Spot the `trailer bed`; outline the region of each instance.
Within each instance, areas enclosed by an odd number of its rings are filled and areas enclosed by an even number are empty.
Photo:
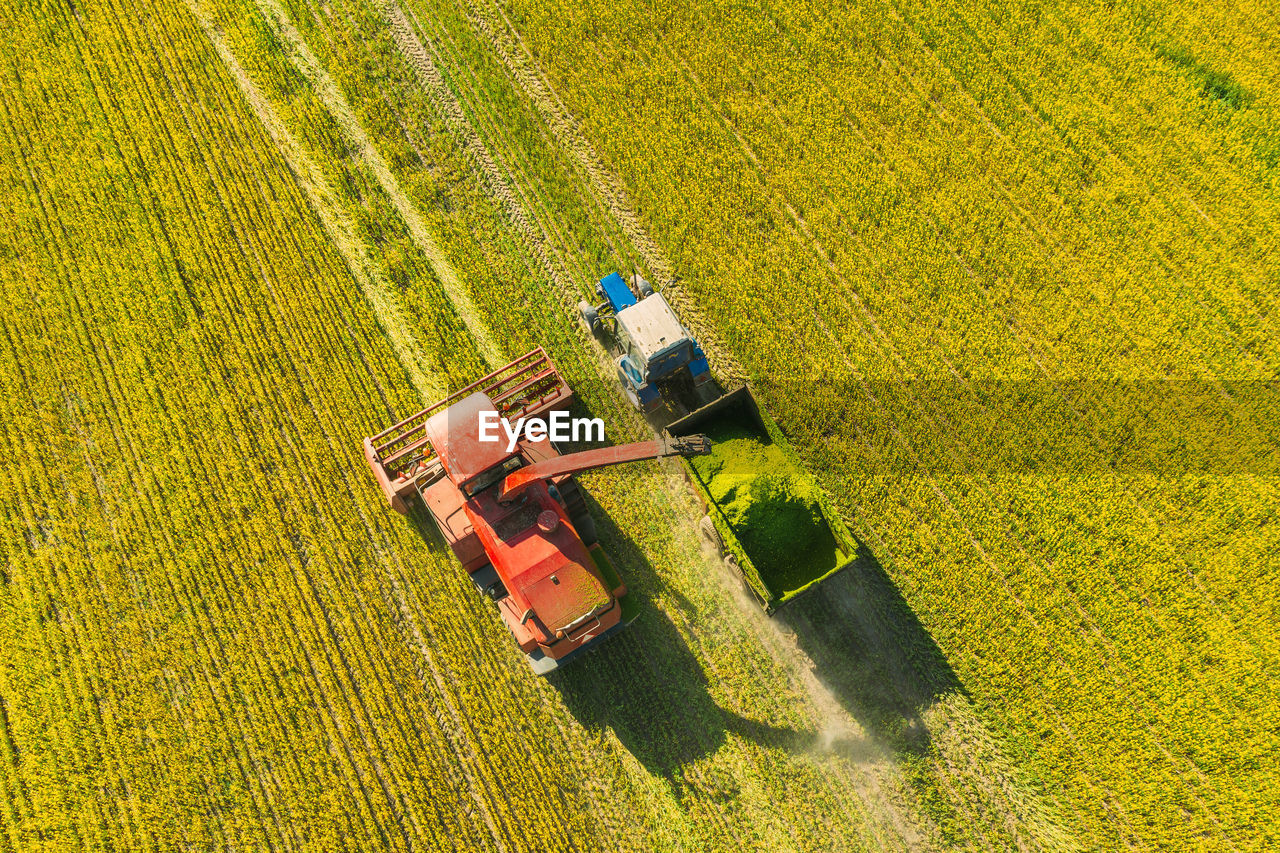
[[[727,494],[716,496],[720,486],[707,462],[685,459],[686,474],[700,496],[708,513],[703,523],[712,525],[725,562],[740,575],[745,587],[769,615],[853,564],[857,546],[851,533],[798,460],[796,453],[771,418],[761,410],[745,384],[670,425],[667,430],[674,436],[706,433],[716,448],[736,448],[738,453],[753,453],[752,458],[737,460],[747,467],[758,458],[772,459],[771,473],[792,483],[817,510],[818,519],[807,516],[791,530],[781,509],[794,510],[796,503],[779,504],[779,518],[756,515],[754,526],[744,526],[741,517],[736,524],[727,511],[740,510],[743,504],[735,501],[732,507]],[[735,461],[731,454],[709,464],[730,465]],[[770,512],[768,504],[760,510]],[[755,488],[754,481],[745,488]]]

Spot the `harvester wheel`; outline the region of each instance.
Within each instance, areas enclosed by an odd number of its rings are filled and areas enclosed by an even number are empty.
[[[718,555],[723,557],[725,553],[725,549],[723,540],[712,519],[709,514],[705,514],[699,522],[699,530],[703,538],[716,549]]]
[[[598,537],[594,520],[589,514],[582,514],[571,519],[573,525],[584,545],[589,547],[598,541]]]
[[[599,336],[602,331],[602,325],[596,308],[584,300],[578,303],[578,308],[581,322],[586,330],[593,336]]]
[[[620,384],[624,395],[630,404],[637,410],[642,410],[642,406],[640,400],[636,391],[627,384],[625,380],[620,379]]]

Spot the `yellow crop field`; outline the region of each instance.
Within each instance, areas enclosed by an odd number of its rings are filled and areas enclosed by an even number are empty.
[[[529,4],[517,1],[471,13],[503,33],[512,66],[534,60],[605,161],[615,165],[683,282],[844,506],[979,704],[1062,804],[1086,846],[1261,849],[1274,845],[1276,706],[1275,536],[1274,402],[1275,350],[1275,68],[1264,50],[1270,19],[1242,7],[1214,24],[1134,5],[1106,12],[1044,6],[1015,13],[994,6],[658,4]],[[1138,415],[1149,434],[1123,445]]]
[[[22,4],[0,0],[0,294],[0,438],[7,453],[0,488],[0,850],[271,850],[716,851],[1268,849],[1276,845],[1278,747],[1275,339],[1277,112],[1269,10],[964,6],[396,0],[157,0]],[[639,605],[636,623],[566,669],[538,679],[425,512],[391,513],[361,457],[361,440],[538,345],[617,444],[649,435],[574,307],[611,270],[644,272],[697,336],[722,384],[747,380],[859,541],[852,566],[769,619],[698,536],[701,509],[678,461],[644,462],[581,476],[603,544]]]

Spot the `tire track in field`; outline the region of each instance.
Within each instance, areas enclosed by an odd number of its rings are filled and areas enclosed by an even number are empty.
[[[534,254],[553,281],[567,294],[577,292],[572,276],[568,273],[562,257],[547,247],[553,245],[550,237],[543,228],[534,225],[521,201],[515,197],[508,179],[512,171],[500,166],[492,153],[468,119],[460,101],[450,89],[432,53],[423,42],[403,9],[396,0],[391,0],[378,6],[398,49],[413,71],[450,129],[461,137],[473,163],[479,166],[483,183],[488,193],[503,211],[515,230]]]
[[[481,314],[411,200],[406,195],[383,157],[372,143],[347,99],[314,54],[278,0],[253,0],[275,33],[289,49],[287,53],[292,64],[312,85],[320,102],[333,117],[356,149],[358,155],[370,169],[400,215],[414,241],[426,255],[443,289],[488,365],[495,368],[507,361]]]
[[[578,124],[549,83],[521,37],[501,10],[495,9],[503,24],[501,34],[470,0],[464,13],[477,31],[489,44],[509,75],[534,105],[555,138],[577,163],[587,177],[594,199],[605,207],[660,284],[670,285],[675,279],[672,265],[642,226],[633,203],[619,177],[607,169],[599,155],[581,133]]]
[[[580,284],[565,268],[565,259],[557,252],[554,258],[548,250],[554,243],[543,227],[532,224],[522,203],[512,192],[519,191],[513,172],[500,164],[468,116],[461,100],[449,86],[440,70],[438,59],[419,36],[415,24],[396,0],[390,0],[382,8],[384,17],[398,49],[414,71],[439,113],[455,132],[462,137],[474,163],[480,165],[482,181],[490,196],[505,212],[512,227],[538,257],[566,306],[575,306],[582,295]],[[591,368],[606,387],[615,382],[607,353],[594,338],[584,333],[578,323],[573,326],[587,343]],[[548,217],[555,216],[551,211],[545,211]]]
[[[488,15],[471,0],[461,10],[478,35],[486,41],[512,81],[536,109],[544,125],[560,148],[570,156],[586,178],[583,194],[592,199],[616,225],[632,248],[636,251],[667,298],[676,308],[683,323],[691,329],[723,378],[730,381],[740,381],[747,375],[743,367],[725,348],[711,324],[681,284],[672,264],[644,226],[620,177],[610,169],[583,134],[579,124],[562,101],[520,34],[499,6],[488,4]],[[496,24],[491,18],[495,13],[500,22]]]
[[[576,302],[582,298],[582,282],[567,270],[569,263],[543,225],[531,223],[524,200],[530,197],[555,229],[555,212],[537,204],[535,192],[524,192],[514,170],[508,168],[492,150],[468,115],[460,96],[451,89],[440,69],[446,64],[434,45],[417,34],[424,29],[394,0],[390,0],[382,7],[384,19],[399,50],[414,71],[437,110],[452,130],[463,138],[473,163],[481,168],[481,181],[491,198],[506,214],[511,227],[538,258],[571,315],[576,317]],[[576,322],[572,324],[585,343],[589,367],[606,387],[616,383],[608,352]],[[606,240],[613,246],[611,235],[604,233]],[[625,408],[612,408],[616,414]]]
[[[377,755],[382,748],[380,740],[377,750],[373,749],[368,742],[367,737],[371,735],[375,740],[379,738],[378,728],[369,725],[370,715],[358,683],[358,673],[363,671],[351,665],[344,657],[343,666],[339,667],[329,660],[329,669],[337,679],[342,673],[346,673],[350,681],[352,696],[348,696],[348,688],[338,681],[339,690],[348,706],[353,701],[358,703],[362,711],[364,723],[360,722],[360,717],[352,714],[352,719],[357,721],[356,725],[360,736],[364,743],[366,753],[370,755]],[[325,440],[331,452],[337,452],[337,445],[333,437],[328,430],[323,428],[323,420],[315,409],[314,403],[307,402],[321,427]],[[321,605],[320,609],[324,616],[324,621],[330,634],[346,635],[346,629],[335,625],[328,611]],[[391,797],[387,789],[387,784],[383,780],[383,770],[375,759],[372,763],[373,770],[384,790],[384,794],[391,802]],[[293,452],[297,464],[302,465],[303,479],[307,480],[305,460],[290,440],[289,445]],[[354,644],[356,648],[369,648],[361,632],[357,629],[357,634],[361,634]],[[421,829],[411,809],[408,818],[413,821],[417,833],[421,835]],[[314,588],[314,582],[304,568],[303,575]],[[320,598],[317,590],[313,588],[311,597],[319,602]],[[304,369],[310,380],[310,385],[315,386],[316,382],[309,372]],[[347,743],[346,734],[340,734],[343,744]],[[337,647],[339,656],[343,657],[340,643]],[[352,488],[351,483],[347,481],[348,490]],[[399,770],[392,770],[393,773],[399,774]],[[316,492],[317,490],[313,488],[309,491]],[[327,650],[324,655],[328,657]]]
[[[315,661],[303,650],[307,665],[318,685],[325,682],[317,673],[328,672],[332,678],[339,697],[346,707],[348,718],[355,723],[356,733],[364,747],[363,754],[371,756],[370,766],[387,801],[393,803],[395,799],[384,778],[384,772],[372,756],[380,755],[381,743],[376,750],[369,742],[368,737],[379,738],[379,731],[365,704],[356,674],[364,670],[352,666],[341,650],[345,644],[339,640],[348,633],[346,628],[336,625],[331,615],[321,602],[319,609],[320,617],[312,616],[314,632],[327,667],[318,670]],[[477,801],[490,830],[496,839],[501,839],[491,817],[492,811],[481,797],[474,774],[465,771],[463,776],[470,791]],[[335,728],[331,735],[340,743],[347,764],[353,767],[363,767],[356,759],[352,741],[343,728]],[[308,595],[300,588],[295,589],[301,599],[322,602],[322,596],[304,566],[298,570],[310,589]],[[295,448],[293,452],[305,480],[306,476],[305,458]],[[335,716],[330,695],[322,690],[319,695],[329,709],[330,716]],[[358,638],[353,644],[356,648],[367,648],[363,635],[357,630]],[[369,792],[362,779],[359,784],[366,803],[370,802]],[[333,450],[336,446],[333,437],[324,429],[325,440]],[[343,658],[340,666],[330,655],[329,648],[337,649],[338,658]],[[455,745],[453,749],[460,755],[466,752]],[[356,715],[353,703],[359,706],[362,713]],[[319,419],[319,414],[312,406],[313,414]],[[474,750],[471,750],[473,764],[475,760]],[[327,632],[329,641],[322,639]]]
[[[565,304],[576,314],[576,303],[582,295],[579,282],[566,269],[566,260],[557,251],[554,257],[547,249],[555,245],[545,228],[531,224],[526,209],[512,191],[521,192],[513,171],[501,165],[468,116],[460,98],[450,87],[440,70],[439,54],[429,48],[419,35],[420,25],[408,15],[396,0],[389,0],[382,8],[383,17],[399,50],[414,71],[441,116],[465,141],[466,149],[482,171],[481,179],[490,196],[505,212],[512,227],[538,257]],[[591,336],[582,331],[580,324],[574,323],[575,328],[588,345],[585,350],[590,356],[585,360],[606,387],[616,382],[607,351]],[[555,213],[544,209],[546,217],[553,218]],[[624,408],[612,408],[615,413],[623,412]]]
[[[397,303],[393,287],[370,258],[350,219],[342,209],[322,173],[275,112],[268,100],[256,86],[230,49],[223,35],[198,6],[197,0],[185,0],[186,4],[212,44],[249,106],[282,155],[335,246],[342,255],[350,272],[360,286],[415,388],[423,401],[442,398],[447,392],[431,359],[423,350]]]

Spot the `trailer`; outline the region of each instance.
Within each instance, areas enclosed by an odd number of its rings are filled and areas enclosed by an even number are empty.
[[[599,280],[594,289],[600,303],[579,302],[578,309],[583,327],[604,344],[611,355],[622,392],[656,430],[677,437],[706,433],[720,465],[750,468],[749,459],[731,459],[731,454],[772,459],[772,473],[806,493],[812,517],[797,526],[795,541],[786,542],[788,553],[780,556],[762,532],[787,538],[787,533],[773,530],[782,522],[765,511],[751,519],[742,517],[740,494],[716,496],[721,487],[709,474],[707,459],[684,460],[686,474],[706,510],[699,529],[769,615],[852,565],[857,548],[853,535],[804,467],[774,420],[760,407],[746,384],[726,393],[712,375],[706,354],[663,296],[638,273],[625,279],[616,271]],[[735,482],[736,490],[753,490],[764,485],[745,471]]]
[[[747,591],[769,615],[810,592],[854,563],[858,546],[851,532],[801,463],[795,451],[771,417],[758,404],[747,385],[743,385],[669,425],[667,431],[675,437],[705,434],[715,448],[731,449],[731,437],[737,437],[739,445],[755,441],[763,448],[773,448],[786,476],[807,490],[818,514],[811,523],[789,533],[792,541],[783,543],[789,556],[779,559],[777,543],[770,550],[757,543],[759,531],[735,522],[726,511],[725,501],[717,499],[712,478],[707,476],[707,466],[693,459],[683,459],[686,476],[701,500],[705,513],[700,522],[700,533],[741,581]],[[752,488],[753,482],[749,481],[738,488]]]

